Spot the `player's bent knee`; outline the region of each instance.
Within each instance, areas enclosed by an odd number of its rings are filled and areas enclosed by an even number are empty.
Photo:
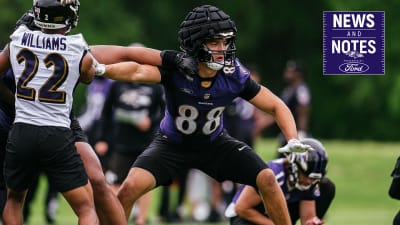
[[[263,169],[262,172],[261,170],[257,176],[257,185],[259,188],[262,187],[268,187],[275,186],[276,184],[276,179],[274,174],[272,170],[270,169]]]

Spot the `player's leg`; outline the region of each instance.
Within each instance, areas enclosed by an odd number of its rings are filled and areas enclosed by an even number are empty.
[[[316,206],[317,216],[322,219],[325,215],[335,195],[335,186],[333,182],[329,179],[326,177],[324,177],[319,184],[320,191],[320,195],[316,200]]]
[[[23,220],[22,209],[28,189],[34,180],[38,175],[38,169],[36,164],[40,159],[35,150],[39,149],[36,144],[38,131],[36,127],[19,123],[16,123],[10,131],[7,143],[4,162],[4,176],[7,189],[7,198],[3,213],[3,224],[22,224]]]
[[[148,217],[148,214],[150,207],[152,196],[152,192],[148,192],[142,196],[138,199],[137,203],[139,210],[135,220],[135,225],[145,225],[147,221]]]
[[[137,167],[133,167],[128,174],[128,175],[118,191],[117,196],[121,203],[125,213],[126,220],[128,220],[134,204],[139,198],[151,190],[156,187],[156,180],[152,173],[145,169]]]
[[[85,142],[75,142],[75,145],[80,156],[84,164],[85,169],[93,189],[94,200],[96,207],[97,212],[102,225],[123,225],[127,223],[123,209],[118,199],[114,193],[111,188],[107,183],[104,176],[100,162],[89,144]]]
[[[40,166],[49,178],[49,182],[62,194],[78,217],[78,225],[99,224],[99,220],[95,210],[93,194],[83,162],[83,161],[75,146],[75,138],[72,132],[69,128],[57,127],[44,127],[41,131],[43,137],[40,143],[41,149],[40,156],[41,154]]]
[[[270,217],[273,221],[275,225],[287,225],[291,224],[290,218],[288,213],[288,209],[286,203],[283,193],[279,185],[276,180],[274,173],[271,169],[264,169],[259,172],[256,179],[256,183],[260,194],[263,200],[264,206]]]
[[[23,207],[24,201],[27,191],[28,190],[20,191],[15,191],[11,189],[8,188],[7,194],[7,198],[3,213],[3,223],[9,225],[18,225],[23,224],[23,217],[21,212]]]
[[[111,185],[113,189],[116,193],[123,182],[127,176],[130,170],[132,165],[140,154],[140,151],[134,151],[134,149],[128,154],[122,154],[116,149],[110,154],[110,158],[106,175],[107,182]],[[138,212],[135,216],[135,225],[142,225],[146,223],[147,218],[150,205],[151,201],[151,194],[152,193],[148,192],[138,199],[136,203],[136,207],[138,207]]]
[[[94,207],[94,204],[90,185],[88,182],[86,185],[67,191],[62,193],[62,194],[72,208],[75,213],[78,217],[78,225],[95,225],[100,224]]]
[[[206,173],[220,181],[227,180],[231,180],[235,182],[250,185],[257,189],[262,199],[263,199],[264,207],[275,225],[287,225],[291,224],[287,206],[282,190],[276,180],[274,173],[258,155],[248,145],[233,138],[226,134],[219,136],[209,148],[213,150],[213,152],[209,154],[209,165],[197,165]]]
[[[163,185],[169,185],[172,181],[173,177],[175,177],[178,171],[182,169],[181,166],[185,161],[181,153],[178,153],[177,149],[179,146],[171,142],[165,137],[161,135],[157,135],[153,141],[148,147],[137,159],[130,170],[126,178],[118,191],[117,195],[125,211],[125,215],[128,220],[129,215],[135,202],[143,195],[158,186]]]

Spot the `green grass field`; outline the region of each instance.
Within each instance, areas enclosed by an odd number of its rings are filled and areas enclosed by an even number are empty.
[[[346,141],[334,140],[336,141],[323,141],[328,151],[330,160],[328,166],[328,176],[336,183],[336,196],[325,219],[327,225],[387,225],[392,224],[392,219],[395,214],[400,208],[400,202],[390,198],[388,195],[388,190],[391,180],[390,174],[394,166],[397,156],[400,155],[400,143],[389,143]],[[41,187],[32,209],[32,215],[29,225],[41,225],[45,224],[43,209],[43,192],[45,188],[45,184],[41,182]],[[60,206],[57,217],[57,225],[70,225],[77,224],[77,220],[72,211],[64,200],[62,200]],[[275,154],[277,143],[274,139],[267,139],[257,142],[256,149],[265,160],[271,159]],[[156,210],[158,206],[158,191],[155,190],[150,219],[153,222],[149,225],[160,224],[156,222]],[[229,224],[225,222],[217,225]]]

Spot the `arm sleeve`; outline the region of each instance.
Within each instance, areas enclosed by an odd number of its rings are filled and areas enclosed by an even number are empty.
[[[255,81],[249,77],[247,80],[246,80],[244,89],[240,92],[239,96],[244,99],[248,101],[255,97],[260,90],[261,86]]]

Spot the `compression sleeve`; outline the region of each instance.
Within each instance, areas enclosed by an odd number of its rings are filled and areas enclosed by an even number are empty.
[[[242,98],[248,101],[255,97],[260,90],[261,86],[255,81],[249,77],[246,81],[245,86],[241,93],[238,95]]]

